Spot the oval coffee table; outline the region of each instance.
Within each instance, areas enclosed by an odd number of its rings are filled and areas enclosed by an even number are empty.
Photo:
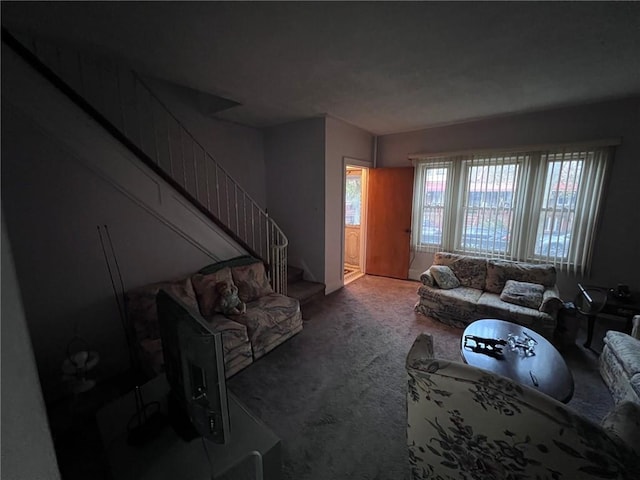
[[[537,333],[525,327],[505,321],[496,319],[482,319],[469,324],[463,333],[461,344],[461,354],[465,363],[502,375],[520,383],[536,389],[566,404],[572,397],[574,390],[574,383],[572,375],[561,355],[549,341]],[[465,342],[465,337],[469,335],[487,339],[502,339],[506,341],[510,333],[523,338],[525,333],[537,342],[534,348],[534,355],[526,356],[518,350],[513,352],[508,345],[496,345],[497,349],[492,349],[490,341],[487,349],[482,343],[478,344],[470,339]]]

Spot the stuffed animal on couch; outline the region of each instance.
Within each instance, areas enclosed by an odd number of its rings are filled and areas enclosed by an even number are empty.
[[[214,309],[217,312],[227,315],[234,314],[234,315],[243,314],[246,312],[246,304],[242,301],[240,299],[238,295],[238,287],[230,280],[226,280],[216,283],[215,287],[218,295]]]

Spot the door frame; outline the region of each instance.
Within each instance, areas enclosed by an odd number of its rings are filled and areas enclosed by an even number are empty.
[[[340,267],[342,284],[344,287],[345,242],[345,232],[346,224],[345,220],[346,210],[346,172],[347,166],[359,167],[365,169],[369,169],[373,168],[373,162],[352,157],[343,156],[342,169],[342,217],[341,222],[342,226],[341,233],[341,252],[340,256],[341,262]],[[362,261],[361,270],[364,274],[366,271],[366,224],[368,212],[368,181],[367,184],[363,185],[361,211],[361,231],[360,246]]]

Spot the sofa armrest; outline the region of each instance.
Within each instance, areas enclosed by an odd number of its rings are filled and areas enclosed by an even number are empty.
[[[540,312],[546,313],[556,318],[559,311],[563,306],[563,303],[560,297],[558,288],[555,284],[553,287],[548,287],[543,293],[543,299],[539,309]]]
[[[602,421],[601,426],[606,430],[609,435],[619,439],[634,451],[640,457],[640,405],[630,401],[626,401],[618,404],[610,411]]]
[[[434,348],[432,335],[425,333],[421,333],[416,338],[406,358],[406,370],[417,369],[419,370],[426,365],[430,364],[434,358]]]
[[[420,280],[422,284],[428,286],[432,287],[435,286],[435,282],[432,275],[431,274],[430,268],[429,268],[420,275]]]

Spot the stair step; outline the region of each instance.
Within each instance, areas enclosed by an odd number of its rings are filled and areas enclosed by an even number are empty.
[[[289,284],[303,280],[303,278],[304,270],[300,268],[289,265],[288,264],[287,269],[288,282]]]
[[[304,305],[310,302],[325,296],[325,284],[316,282],[312,282],[303,280],[300,280],[293,283],[289,283],[287,289],[287,296],[298,299],[301,305]]]

